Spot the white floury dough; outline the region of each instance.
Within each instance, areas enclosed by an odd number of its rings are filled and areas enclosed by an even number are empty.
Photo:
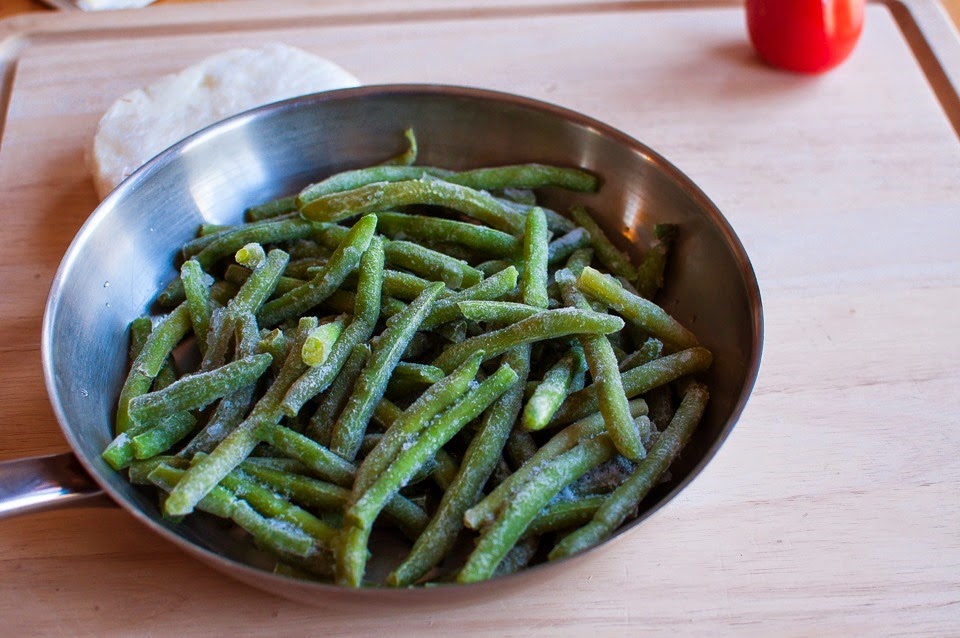
[[[149,86],[135,90],[118,99],[101,118],[87,158],[101,200],[125,178],[147,161],[168,147],[204,127],[232,115],[261,105],[315,92],[359,86],[358,79],[334,63],[297,48],[281,44],[271,44],[258,49],[233,49],[212,56],[175,74],[163,77]]]
[[[88,11],[140,8],[144,7],[156,1],[157,0],[77,0],[76,5],[81,9]]]

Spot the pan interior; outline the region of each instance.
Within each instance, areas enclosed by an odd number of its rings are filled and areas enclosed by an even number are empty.
[[[760,308],[755,278],[740,244],[719,212],[682,174],[648,148],[592,120],[539,103],[478,90],[447,87],[396,86],[353,89],[297,99],[249,112],[207,129],[162,154],[119,187],[93,214],[68,250],[54,283],[44,322],[43,354],[48,390],[63,431],[83,464],[111,496],[149,526],[226,570],[241,565],[271,569],[272,563],[251,549],[228,525],[198,515],[176,525],[160,518],[155,495],[132,486],[103,462],[99,455],[111,439],[116,397],[126,374],[127,324],[148,311],[155,294],[176,275],[177,252],[202,223],[238,223],[245,207],[288,194],[335,171],[374,164],[404,149],[403,130],[413,126],[420,142],[420,164],[459,168],[525,162],[582,166],[602,176],[605,185],[597,195],[544,192],[548,204],[560,211],[575,203],[587,204],[624,248],[638,253],[649,242],[652,225],[663,221],[681,225],[681,238],[669,264],[669,282],[660,303],[695,332],[717,361],[705,379],[711,386],[711,404],[703,423],[668,484],[646,501],[648,513],[662,505],[700,469],[726,436],[751,389],[760,355]]]

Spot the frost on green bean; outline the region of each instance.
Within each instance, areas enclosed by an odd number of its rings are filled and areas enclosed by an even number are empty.
[[[586,371],[587,366],[582,347],[574,344],[560,360],[545,373],[541,382],[537,387],[525,406],[521,422],[523,427],[528,430],[540,430],[546,426],[569,392],[570,386],[576,376]]]
[[[218,399],[256,381],[268,367],[273,358],[267,354],[258,354],[232,362],[212,371],[184,376],[166,388],[136,397],[130,401],[129,412],[132,419],[137,422],[154,422],[178,412],[201,409]]]
[[[708,397],[707,389],[699,384],[693,384],[682,401],[668,427],[657,439],[646,459],[639,463],[631,476],[611,494],[596,512],[591,522],[565,537],[554,548],[548,557],[552,560],[562,558],[585,550],[597,544],[616,530],[637,507],[685,446],[702,417]]]
[[[712,363],[713,357],[709,350],[701,347],[695,347],[662,357],[622,373],[621,380],[626,396],[632,398],[687,375],[697,374],[708,369]],[[552,420],[551,425],[563,425],[597,411],[597,388],[593,384],[583,389],[568,396]]]
[[[599,262],[603,264],[609,271],[615,275],[624,277],[631,282],[635,282],[639,273],[630,260],[621,250],[617,248],[591,216],[584,207],[577,206],[570,209],[570,215],[577,224],[587,230],[590,235],[591,245]]]
[[[475,352],[469,357],[455,370],[429,388],[402,413],[392,415],[392,419],[384,436],[377,445],[367,456],[359,468],[353,488],[353,500],[359,499],[366,490],[389,465],[410,441],[439,414],[458,400],[468,389],[478,372],[483,356],[483,352]],[[379,406],[393,406],[389,402],[381,401]]]
[[[523,398],[523,382],[529,373],[530,363],[530,348],[528,344],[509,350],[504,357],[504,363],[517,371],[518,382],[500,396],[486,412],[480,429],[471,441],[455,478],[446,491],[434,516],[401,565],[388,576],[388,583],[397,586],[405,586],[413,583],[441,561],[454,545],[463,526],[463,514],[478,500],[482,490],[492,474],[501,456],[501,452],[519,413]]]
[[[283,366],[273,383],[256,404],[248,416],[202,460],[190,468],[182,481],[174,488],[164,504],[164,513],[172,517],[190,513],[194,507],[229,471],[233,469],[251,453],[259,441],[255,435],[257,428],[266,423],[277,423],[282,415],[279,404],[290,385],[301,375],[306,367],[300,356],[300,349],[307,335],[317,324],[316,318],[301,318],[297,329],[295,338]]]
[[[361,218],[350,230],[321,271],[309,282],[278,298],[264,304],[257,316],[262,326],[271,327],[287,319],[297,316],[313,307],[328,297],[336,290],[349,273],[357,267],[363,254],[371,243],[377,222],[376,217],[371,215]]]
[[[698,345],[696,337],[658,305],[628,291],[614,279],[588,266],[582,272],[577,280],[577,286],[585,293],[611,307],[626,319],[640,327],[648,333],[679,349],[689,348]]]
[[[475,169],[461,172],[444,178],[446,181],[471,187],[480,190],[500,190],[509,188],[530,189],[553,186],[581,192],[596,192],[599,188],[600,182],[597,176],[582,169],[531,163]]]
[[[446,370],[451,370],[462,362],[474,351],[483,349],[488,359],[496,356],[513,346],[575,334],[606,334],[623,328],[623,321],[619,318],[594,312],[568,308],[562,308],[555,310],[546,310],[531,317],[501,329],[468,339],[447,349],[431,364]]]
[[[474,218],[496,229],[511,233],[520,231],[523,226],[523,216],[484,192],[437,179],[412,179],[408,181],[371,183],[351,190],[319,196],[301,207],[301,215],[308,220],[324,222],[336,222],[359,214],[391,210],[401,206],[420,204],[444,206]]]
[[[148,392],[155,377],[173,349],[188,333],[191,327],[190,315],[186,304],[182,304],[159,321],[147,338],[139,354],[134,360],[120,393],[116,418],[116,433],[121,434],[129,429],[134,423],[129,413],[129,404],[132,399]]]
[[[394,239],[407,239],[421,241],[439,241],[452,242],[472,248],[491,257],[514,257],[519,252],[520,244],[516,237],[483,225],[473,224],[452,220],[422,215],[412,215],[392,212],[378,213],[380,232]]]
[[[316,366],[321,364],[328,358],[333,347],[343,330],[346,317],[341,316],[329,322],[320,325],[308,335],[301,350],[301,357],[308,366]]]
[[[357,380],[354,389],[334,427],[331,439],[331,450],[349,460],[354,458],[367,425],[374,409],[384,394],[392,372],[417,329],[427,315],[435,298],[443,288],[443,284],[437,283],[429,287],[402,312],[394,317],[380,336],[363,371]]]
[[[395,461],[345,513],[341,544],[337,553],[337,580],[339,584],[356,587],[361,584],[366,562],[367,542],[372,524],[386,503],[408,482],[421,466],[470,421],[480,414],[517,380],[517,374],[508,365],[502,365],[495,373],[486,379],[427,427],[422,434],[408,449],[402,451]]]
[[[325,446],[329,446],[333,426],[347,401],[357,378],[368,360],[370,353],[369,344],[361,343],[354,346],[339,372],[322,397],[314,414],[309,421],[304,434],[318,443]]]
[[[606,337],[594,335],[579,335],[596,391],[598,407],[606,422],[609,434],[621,455],[631,460],[639,460],[645,456],[645,450],[634,427],[620,375],[617,360],[610,342]],[[591,308],[589,303],[576,286],[576,279],[570,271],[563,269],[556,273],[555,278],[566,304],[581,309]]]
[[[548,300],[547,285],[549,276],[548,271],[548,250],[549,234],[543,210],[539,208],[533,208],[528,213],[526,218],[523,245],[523,270],[521,274],[521,288],[525,304],[544,309],[548,307]]]
[[[457,577],[458,582],[464,583],[480,581],[491,577],[499,564],[521,537],[536,515],[564,488],[590,469],[599,465],[615,455],[615,447],[605,434],[578,445],[548,462],[537,475],[529,480],[517,493],[494,523],[484,532]]]

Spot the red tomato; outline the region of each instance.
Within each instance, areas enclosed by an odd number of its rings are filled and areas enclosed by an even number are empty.
[[[859,38],[863,26],[865,0],[746,0],[747,20],[750,38],[756,50],[762,58],[772,65],[793,71],[808,73],[820,73],[835,67],[848,57]]]

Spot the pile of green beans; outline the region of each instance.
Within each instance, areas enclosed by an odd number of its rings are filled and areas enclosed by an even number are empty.
[[[671,246],[684,228],[661,225],[635,265],[580,205],[563,214],[536,205],[541,188],[590,193],[601,188],[597,176],[577,168],[524,164],[457,171],[417,164],[417,139],[407,130],[408,149],[373,167],[337,173],[284,198],[248,208],[240,226],[206,226],[182,249],[180,275],[157,296],[157,312],[130,323],[130,368],[118,398],[114,439],[102,454],[106,462],[138,484],[157,488],[164,517],[214,516],[230,520],[276,560],[276,573],[352,587],[382,585],[401,587],[483,580],[583,551],[603,541],[641,510],[644,499],[666,477],[707,409],[708,389],[695,378],[713,363],[695,335],[653,301],[666,278]],[[392,562],[385,580],[371,580],[368,559],[387,561],[371,538],[375,529],[392,530],[412,543],[409,553]]]

